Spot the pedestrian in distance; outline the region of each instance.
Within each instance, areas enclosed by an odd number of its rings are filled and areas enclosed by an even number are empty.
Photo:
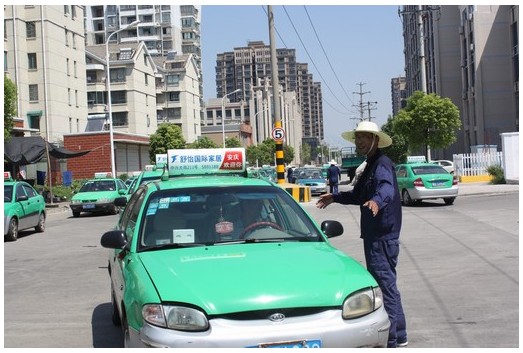
[[[293,169],[290,165],[287,170],[287,177],[288,183],[292,183],[293,179],[292,177],[293,175]]]
[[[399,252],[399,239],[402,221],[402,213],[400,197],[393,163],[380,149],[391,145],[393,140],[374,123],[369,121],[361,121],[355,130],[343,133],[342,137],[355,144],[358,151],[366,157],[366,166],[351,191],[322,195],[316,204],[318,208],[322,209],[334,202],[345,204],[359,205],[361,213],[360,220],[361,237],[363,241],[367,269],[373,276],[382,290],[385,308],[388,314],[391,325],[389,330],[388,347],[393,348],[407,345],[406,321],[397,284],[396,268]]]
[[[341,177],[341,171],[338,166],[337,168],[336,161],[332,160],[330,163],[330,167],[327,170],[327,177],[331,194],[338,194],[338,189],[339,181]]]

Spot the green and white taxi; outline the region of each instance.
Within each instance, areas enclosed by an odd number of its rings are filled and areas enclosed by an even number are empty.
[[[112,317],[113,324],[123,326],[124,347],[206,347],[210,348],[259,347],[386,347],[390,323],[384,309],[381,291],[374,279],[360,263],[333,247],[327,238],[342,235],[343,227],[338,221],[326,220],[319,226],[283,188],[266,180],[247,177],[244,148],[225,149],[168,150],[169,163],[162,178],[142,185],[133,193],[114,229],[102,235],[101,245],[109,249],[108,266],[111,283]],[[115,203],[125,203],[127,199],[121,196]]]
[[[10,172],[4,172],[4,238],[9,241],[16,241],[18,237],[18,231],[34,228],[38,232],[44,232],[46,219],[45,201],[42,195],[38,194],[36,190],[29,184],[23,181],[16,181],[12,179]]]
[[[118,178],[112,178],[110,172],[100,172],[95,174],[94,179],[91,179],[84,183],[77,193],[71,198],[70,208],[74,217],[79,217],[81,212],[118,214],[118,207],[114,204],[114,200],[121,195],[125,193],[127,188],[122,180]]]

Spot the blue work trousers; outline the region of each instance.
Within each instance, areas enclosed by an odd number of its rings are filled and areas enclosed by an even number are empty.
[[[364,247],[367,269],[373,276],[382,290],[384,301],[384,306],[390,319],[390,324],[388,343],[388,347],[392,348],[396,347],[398,343],[407,341],[406,322],[401,300],[400,293],[397,287],[396,278],[396,267],[398,259],[399,249],[399,239],[385,240],[370,240],[364,239]]]

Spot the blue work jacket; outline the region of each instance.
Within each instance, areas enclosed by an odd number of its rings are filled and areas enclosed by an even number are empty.
[[[402,220],[402,213],[400,196],[397,183],[394,166],[391,160],[378,149],[374,155],[367,159],[367,165],[365,169],[352,190],[333,195],[334,201],[343,204],[351,204],[360,205],[361,216],[360,220],[361,238],[371,240],[384,240],[397,239],[400,233]],[[379,208],[378,214],[374,217],[371,210],[367,207],[362,206],[365,202],[371,200],[375,201]]]

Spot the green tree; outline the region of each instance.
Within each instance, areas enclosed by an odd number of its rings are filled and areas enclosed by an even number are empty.
[[[150,142],[149,153],[151,162],[154,163],[156,159],[156,154],[166,154],[169,149],[186,149],[186,143],[184,138],[182,132],[181,128],[174,124],[164,123],[159,125],[157,131],[150,136]]]
[[[242,146],[239,140],[235,137],[230,137],[232,138],[226,138],[225,143],[226,148],[233,148],[242,147]]]
[[[8,141],[11,135],[11,132],[14,124],[13,119],[17,114],[17,89],[15,84],[4,74],[4,141]]]
[[[383,131],[389,135],[392,138],[393,142],[391,146],[381,149],[393,162],[397,164],[406,162],[408,154],[408,147],[407,142],[404,136],[397,134],[394,129],[394,119],[389,116],[387,123],[381,127]]]
[[[217,144],[207,137],[201,137],[196,141],[187,145],[187,148],[194,149],[214,148],[219,148],[219,146],[217,146]]]
[[[304,144],[301,145],[301,159],[302,163],[307,164],[309,164],[311,160],[311,148],[309,144],[304,143]]]
[[[293,147],[286,144],[284,144],[283,147],[284,159],[284,163],[286,164],[290,164],[293,160],[295,156],[294,148]]]
[[[461,126],[459,110],[455,104],[448,98],[442,98],[434,93],[426,94],[420,91],[417,91],[407,99],[407,105],[403,110],[402,108],[394,119],[393,127],[396,134],[403,136],[406,140],[410,149],[430,146],[432,148],[446,148],[456,141],[456,133]]]

